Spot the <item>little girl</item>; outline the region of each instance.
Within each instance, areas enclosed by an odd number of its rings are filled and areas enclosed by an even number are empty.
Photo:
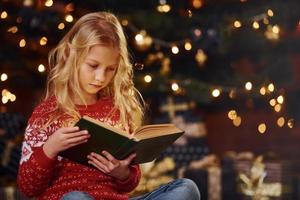
[[[135,88],[132,80],[133,76],[133,69],[128,57],[127,44],[121,25],[113,14],[105,12],[89,13],[80,18],[60,42],[57,47],[49,53],[49,63],[51,70],[48,77],[46,95],[45,99],[36,107],[28,122],[24,139],[18,177],[19,189],[29,197],[34,197],[41,200],[86,200],[99,199],[123,200],[128,199],[128,193],[136,187],[139,181],[141,173],[138,165],[132,165],[131,162],[134,158],[134,153],[123,160],[117,160],[108,151],[98,152],[92,152],[87,157],[91,166],[89,167],[70,161],[60,156],[59,153],[73,146],[86,142],[89,138],[89,133],[85,130],[81,130],[73,125],[81,116],[85,115],[125,130],[130,133],[142,124],[143,110],[138,92]],[[187,179],[180,179],[163,186],[156,190],[141,197],[136,197],[132,199],[185,199],[196,200],[200,199],[199,191],[193,182]]]

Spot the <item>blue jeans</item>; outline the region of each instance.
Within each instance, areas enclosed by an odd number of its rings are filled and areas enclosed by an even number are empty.
[[[177,200],[200,200],[200,193],[196,185],[192,180],[187,179],[183,178],[185,179],[177,179],[165,185],[161,186],[155,190],[151,192],[141,196],[130,198],[130,200],[170,200],[168,199]],[[94,200],[94,198],[87,194],[83,192],[78,191],[75,191],[65,194],[61,200]]]

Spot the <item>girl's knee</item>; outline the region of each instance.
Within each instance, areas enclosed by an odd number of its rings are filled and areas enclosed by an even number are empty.
[[[180,179],[179,179],[181,183],[182,187],[184,187],[187,192],[193,196],[192,200],[193,199],[198,199],[200,200],[200,193],[198,187],[195,183],[195,182],[190,179],[184,178]]]

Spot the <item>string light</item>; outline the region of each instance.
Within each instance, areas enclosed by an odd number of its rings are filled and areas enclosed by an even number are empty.
[[[197,9],[201,8],[203,5],[203,4],[202,0],[193,0],[192,3],[193,7]]]
[[[259,27],[260,27],[258,22],[256,21],[254,21],[252,25],[254,29],[259,29]]]
[[[185,50],[190,51],[192,48],[192,44],[189,42],[185,42],[185,46],[184,44]]]
[[[261,123],[260,125],[259,123],[258,130],[260,134],[261,132],[261,134],[265,133],[265,132],[267,128],[265,123]]]
[[[289,119],[287,123],[287,125],[289,128],[293,128],[294,126],[294,119]]]
[[[280,30],[279,26],[278,25],[274,25],[272,28],[272,30],[275,34],[279,34]]]
[[[152,81],[152,77],[150,75],[146,75],[144,78],[144,80],[146,83],[150,83]]]
[[[252,83],[251,82],[247,82],[245,85],[245,89],[249,91],[252,89]]]
[[[33,5],[33,1],[31,0],[24,0],[23,3],[23,4],[25,7],[29,7]]]
[[[171,50],[173,54],[178,54],[179,52],[179,48],[175,45],[173,46],[172,46]]]
[[[18,30],[17,26],[13,26],[11,27],[6,31],[14,34],[18,31]]]
[[[276,100],[275,99],[271,99],[269,102],[269,103],[273,108],[276,104]]]
[[[274,109],[276,112],[280,112],[282,108],[283,107],[279,104],[276,104],[274,108]]]
[[[234,20],[234,27],[236,28],[240,28],[242,25],[240,21],[236,20],[235,22]]]
[[[128,26],[129,23],[127,19],[123,19],[121,22],[122,25],[124,26]]]
[[[65,21],[69,22],[69,23],[73,22],[74,19],[72,15],[71,14],[67,14],[65,17]]]
[[[220,89],[214,89],[212,92],[212,96],[214,97],[218,97],[219,96],[221,92]]]
[[[26,40],[25,39],[21,39],[19,43],[19,45],[21,48],[26,46]]]
[[[202,49],[198,49],[196,54],[195,57],[196,60],[200,66],[204,64],[205,63],[207,59],[207,55],[205,53]]]
[[[284,97],[281,95],[277,97],[277,101],[279,104],[283,104],[284,100]]]
[[[4,10],[1,14],[1,19],[6,19],[8,17],[8,13],[5,11]]]
[[[64,23],[60,23],[58,26],[58,30],[59,29],[61,30],[65,28],[65,24]]]
[[[42,37],[40,40],[40,45],[42,46],[46,45],[48,40],[47,39],[46,37]]]
[[[1,76],[1,81],[3,81],[3,82],[7,80],[8,78],[7,74],[6,73],[2,73]]]
[[[267,14],[269,17],[273,17],[274,15],[273,11],[270,9],[267,10]]]
[[[159,12],[166,13],[170,11],[171,10],[171,6],[167,4],[163,4],[165,5],[158,5],[157,8],[158,13]]]
[[[271,92],[273,92],[275,88],[274,84],[272,83],[271,82],[268,86],[268,90]]]
[[[46,70],[44,65],[42,64],[41,63],[38,67],[38,71],[42,73],[42,72],[46,72],[44,71]]]
[[[260,93],[261,95],[265,95],[266,93],[266,88],[265,87],[261,87],[260,89]]]
[[[178,91],[179,89],[179,85],[176,83],[172,83],[171,87],[173,91]]]
[[[283,127],[285,123],[285,121],[284,117],[281,117],[277,119],[277,124],[279,127]]]
[[[53,1],[51,0],[47,0],[45,3],[46,8],[47,7],[51,7],[53,5]]]
[[[228,118],[232,120],[234,120],[237,116],[237,112],[234,110],[230,110],[228,113]]]
[[[234,119],[233,120],[233,125],[237,127],[239,127],[241,124],[242,120],[240,116],[238,116]]]

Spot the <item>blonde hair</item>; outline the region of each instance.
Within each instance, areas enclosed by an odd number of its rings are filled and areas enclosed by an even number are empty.
[[[73,99],[76,95],[86,106],[87,104],[81,92],[79,81],[79,67],[83,62],[92,46],[97,45],[111,45],[119,50],[119,64],[115,76],[110,84],[99,92],[99,96],[108,96],[113,99],[115,107],[114,111],[119,110],[121,123],[125,126],[129,126],[133,130],[141,125],[143,116],[144,109],[142,103],[144,103],[140,94],[133,84],[133,68],[130,62],[127,47],[127,42],[122,27],[117,19],[113,14],[106,12],[97,12],[87,14],[80,18],[66,35],[62,39],[57,46],[49,54],[49,60],[50,72],[48,76],[47,86],[45,100],[55,95],[57,102],[55,110],[56,116],[60,113],[65,113],[75,118],[79,118],[80,114],[76,111]],[[109,118],[112,113],[106,117]]]

